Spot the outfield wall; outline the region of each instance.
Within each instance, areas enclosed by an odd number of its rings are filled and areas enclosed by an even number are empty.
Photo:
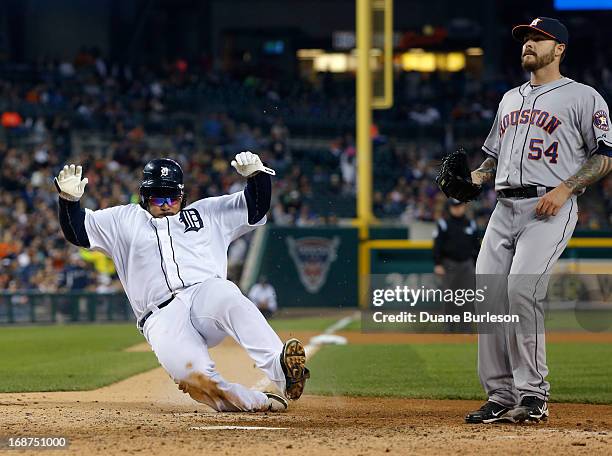
[[[318,307],[353,308],[358,306],[359,248],[358,230],[354,228],[324,227],[314,228],[280,227],[270,225],[260,243],[255,256],[251,282],[261,275],[265,275],[276,290],[280,308],[301,307]],[[40,323],[133,320],[133,315],[125,294],[66,293],[50,294],[34,292],[0,292],[0,323]],[[371,230],[371,240],[367,242],[367,258],[363,268],[370,274],[431,274],[433,266],[430,240],[409,241],[407,228],[378,228]],[[612,267],[612,233],[592,232],[577,232],[558,265],[565,272],[581,274],[611,274]],[[243,291],[247,294],[250,284],[246,283]]]
[[[276,289],[280,307],[356,307],[358,302],[358,288],[359,266],[358,251],[359,243],[357,228],[304,228],[271,226],[259,252],[258,267],[252,276],[265,275]],[[430,240],[408,241],[409,234],[405,228],[376,228],[371,230],[367,251],[369,255],[365,265],[366,274],[417,273],[433,273],[433,261]],[[577,232],[562,256],[563,264],[575,273],[612,273],[612,232]],[[587,268],[583,271],[577,270],[576,264]],[[587,267],[596,261],[597,268]]]
[[[131,307],[124,293],[100,294],[88,292],[55,293],[51,294],[32,291],[24,291],[22,292],[0,292],[0,324],[49,323],[118,321],[135,320]]]

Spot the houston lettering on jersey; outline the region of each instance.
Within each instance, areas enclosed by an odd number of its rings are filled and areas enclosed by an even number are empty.
[[[562,122],[559,118],[545,111],[537,109],[526,109],[522,111],[516,110],[504,115],[500,123],[499,134],[500,138],[504,135],[509,127],[525,124],[535,125],[550,134],[552,134],[559,126]]]

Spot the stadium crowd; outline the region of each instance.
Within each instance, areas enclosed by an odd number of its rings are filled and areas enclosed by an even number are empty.
[[[137,201],[142,167],[151,157],[168,156],[177,159],[185,169],[187,199],[192,200],[242,190],[244,182],[229,165],[232,155],[246,149],[260,154],[263,160],[277,170],[270,221],[280,225],[310,226],[339,223],[339,219],[354,217],[356,178],[356,146],[352,132],[354,123],[354,85],[335,81],[323,74],[316,83],[296,82],[285,87],[281,82],[250,77],[240,80],[224,73],[180,60],[159,68],[131,68],[108,64],[94,51],[82,51],[73,62],[47,63],[22,67],[5,66],[0,72],[0,108],[4,140],[0,147],[0,290],[38,289],[42,291],[83,290],[106,292],[120,289],[112,265],[102,256],[66,247],[56,216],[57,195],[51,181],[65,162],[83,163],[89,182],[81,205],[94,209]],[[374,130],[374,210],[376,217],[400,224],[434,220],[442,214],[445,199],[433,181],[440,157],[458,142],[468,148],[475,168],[484,156],[478,151],[493,119],[501,94],[517,82],[511,78],[487,84],[461,73],[445,80],[435,75],[404,73],[397,82],[396,109],[377,114]],[[612,178],[608,177],[582,198],[579,228],[608,228],[612,223]],[[495,202],[495,193],[489,187],[471,207],[481,227],[485,226]],[[612,93],[612,75],[606,68],[591,69],[584,79],[607,95]],[[247,250],[243,240],[230,250],[230,273],[236,278]]]

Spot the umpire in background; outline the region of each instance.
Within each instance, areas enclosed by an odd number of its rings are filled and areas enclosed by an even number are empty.
[[[475,264],[480,245],[477,235],[477,227],[475,221],[466,217],[466,204],[451,198],[447,204],[448,212],[447,216],[438,220],[433,235],[434,272],[437,276],[443,290],[474,289],[475,285]],[[461,315],[465,312],[474,312],[473,302],[459,306],[451,302],[445,302],[444,310],[446,314]],[[471,332],[471,325],[464,323],[449,323],[446,328],[450,332]]]

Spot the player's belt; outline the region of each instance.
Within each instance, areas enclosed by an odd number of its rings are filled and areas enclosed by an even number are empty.
[[[153,313],[153,311],[150,311],[144,315],[140,321],[139,319],[138,326],[141,330],[142,329],[146,321]],[[169,304],[171,303],[175,296],[171,296],[169,299],[160,304],[156,306],[159,310],[165,307]]]
[[[497,193],[498,198],[532,198],[542,196],[546,193],[552,191],[555,187],[549,187],[532,186],[528,187],[524,187],[511,189],[500,190]]]

